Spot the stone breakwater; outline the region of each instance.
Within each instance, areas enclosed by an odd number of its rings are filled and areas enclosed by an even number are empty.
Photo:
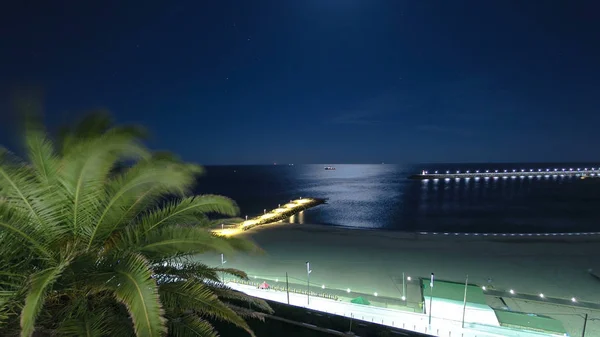
[[[280,221],[288,218],[304,210],[326,203],[326,199],[318,198],[301,198],[294,200],[290,200],[290,202],[283,205],[279,204],[277,208],[268,212],[265,211],[262,215],[249,219],[237,224],[225,226],[213,230],[214,233],[227,236],[236,235],[255,227]]]

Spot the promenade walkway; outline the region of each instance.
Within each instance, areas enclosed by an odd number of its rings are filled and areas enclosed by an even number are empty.
[[[461,328],[461,322],[447,319],[433,315],[430,325],[427,314],[409,312],[339,301],[317,297],[311,297],[309,305],[307,295],[293,293],[289,293],[289,304],[294,306],[303,307],[318,311],[352,318],[359,321],[365,321],[427,334],[434,336],[488,337],[556,337],[560,335],[514,329],[497,326],[490,326],[473,323],[466,323],[465,328]],[[267,289],[257,289],[256,287],[229,282],[227,286],[252,296],[282,303],[288,303],[286,292]]]

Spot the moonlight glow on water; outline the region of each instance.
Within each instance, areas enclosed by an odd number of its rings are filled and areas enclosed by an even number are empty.
[[[300,165],[290,166],[278,165],[274,166],[229,166],[207,167],[207,174],[199,181],[199,191],[206,193],[218,193],[231,197],[240,204],[242,215],[254,216],[262,213],[265,208],[271,209],[282,203],[301,197],[328,198],[328,203],[305,212],[302,216],[295,216],[291,222],[343,226],[364,229],[379,229],[409,231],[498,232],[577,232],[598,231],[597,223],[600,218],[600,183],[571,178],[534,177],[530,178],[506,179],[446,179],[423,181],[407,179],[409,175],[421,172],[423,166],[413,167],[397,165],[335,165],[336,170],[324,170],[322,165]],[[428,170],[460,170],[464,173],[476,165],[427,165]],[[477,165],[476,169],[487,170],[499,165]],[[518,165],[506,165],[502,169],[522,168]]]

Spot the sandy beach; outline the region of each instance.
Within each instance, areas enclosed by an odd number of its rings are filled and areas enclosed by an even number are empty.
[[[311,280],[316,284],[324,284],[328,287],[345,289],[349,287],[359,292],[384,294],[392,297],[401,295],[398,289],[398,279],[401,283],[403,272],[414,279],[418,277],[427,277],[434,271],[436,278],[452,281],[463,282],[468,273],[470,282],[488,286],[489,278],[496,289],[513,289],[517,292],[533,294],[543,293],[549,297],[569,298],[574,297],[581,301],[600,302],[600,282],[589,275],[588,269],[600,270],[600,238],[588,237],[539,240],[520,238],[512,240],[494,239],[490,238],[427,236],[396,232],[367,230],[355,230],[326,226],[278,223],[251,230],[245,234],[266,251],[264,255],[249,256],[241,254],[227,257],[227,266],[243,269],[251,275],[284,277],[286,272],[293,278],[306,280],[306,261],[310,261],[312,271]]]
[[[411,288],[416,289],[417,277],[428,277],[433,271],[437,279],[463,282],[468,273],[470,283],[491,286],[499,290],[513,289],[516,293],[535,294],[543,293],[547,297],[570,299],[574,296],[578,301],[600,302],[600,281],[590,276],[588,269],[600,270],[600,238],[593,236],[580,237],[518,238],[464,237],[421,235],[409,233],[369,230],[357,230],[328,226],[300,224],[277,223],[250,230],[244,234],[264,249],[265,254],[253,256],[242,254],[226,257],[226,265],[244,270],[256,281],[277,279],[283,283],[287,271],[291,282],[298,285],[306,284],[306,262],[310,261],[312,271],[310,275],[311,284],[324,286],[328,289],[350,289],[352,293],[374,294],[399,299],[402,294],[402,274],[412,277]],[[210,255],[201,257],[207,264],[218,265],[221,257]],[[408,302],[419,302],[416,291],[408,291]]]

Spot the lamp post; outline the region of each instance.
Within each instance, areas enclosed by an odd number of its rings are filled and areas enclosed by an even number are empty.
[[[307,272],[307,305],[310,305],[310,273],[313,271],[311,270],[310,269],[310,264],[307,260],[306,264]]]
[[[289,297],[289,285],[288,278],[288,274],[286,271],[286,288],[287,298],[287,302],[288,306],[290,304]]]
[[[228,261],[224,260],[224,254],[221,254],[221,269],[225,268],[224,267],[224,264]],[[222,271],[222,282],[225,283],[224,275],[224,271]]]
[[[403,274],[402,279],[402,296],[401,298],[404,302],[406,299],[406,281],[405,274],[403,271],[402,276]]]
[[[465,318],[467,298],[468,280],[468,276],[467,274],[465,283],[464,300],[463,307],[462,324],[462,328],[464,328]]]
[[[434,277],[434,273],[431,273],[430,288],[430,295],[429,314],[429,325],[431,325],[432,315],[432,301],[433,295]]]

